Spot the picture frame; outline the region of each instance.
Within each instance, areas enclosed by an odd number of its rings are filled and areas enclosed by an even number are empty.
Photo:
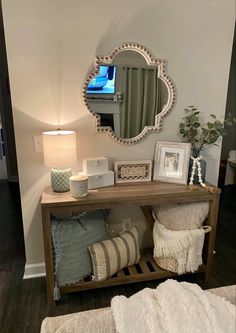
[[[150,181],[152,180],[152,160],[139,160],[137,161],[115,161],[114,164],[115,179],[115,183],[141,182]]]
[[[189,165],[191,147],[191,143],[173,142],[164,141],[160,141],[156,143],[154,162],[153,180],[159,181],[176,183],[183,184],[187,184]]]

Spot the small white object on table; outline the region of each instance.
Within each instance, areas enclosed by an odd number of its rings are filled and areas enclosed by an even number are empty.
[[[87,196],[88,192],[88,179],[87,175],[83,174],[84,173],[80,173],[76,175],[70,177],[70,191],[72,196],[76,198],[83,197]]]

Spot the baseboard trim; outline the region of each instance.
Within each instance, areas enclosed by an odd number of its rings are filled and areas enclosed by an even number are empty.
[[[24,279],[36,278],[39,277],[46,276],[45,265],[45,263],[38,263],[36,264],[26,264],[25,267],[25,272],[23,278]]]

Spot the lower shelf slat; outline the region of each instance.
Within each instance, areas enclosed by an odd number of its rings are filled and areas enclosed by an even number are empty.
[[[65,293],[83,290],[95,289],[100,288],[118,285],[138,282],[158,279],[172,277],[177,276],[177,274],[162,269],[154,262],[152,251],[150,253],[146,253],[142,255],[138,264],[142,272],[138,272],[135,266],[128,267],[129,275],[125,275],[124,271],[122,270],[112,277],[104,281],[98,281],[100,282],[92,281],[83,281],[78,283],[65,286],[60,286],[60,291],[62,294]],[[206,266],[202,264],[196,272],[196,273],[201,272],[206,272]],[[151,270],[147,264],[148,262],[151,263]]]
[[[136,269],[135,266],[130,266],[129,265],[128,270],[131,276],[138,274]]]
[[[149,259],[151,264],[155,270],[158,270],[158,267],[153,257],[152,258],[151,255]]]
[[[140,266],[143,273],[144,274],[149,274],[150,272],[150,271],[146,263],[146,256],[142,256],[140,260],[139,265]]]
[[[125,275],[123,271],[124,270],[119,271],[117,274],[118,278],[124,277]]]

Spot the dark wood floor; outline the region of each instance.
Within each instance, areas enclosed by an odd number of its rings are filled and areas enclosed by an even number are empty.
[[[47,316],[52,316],[108,306],[112,297],[118,294],[121,294],[129,296],[145,287],[156,287],[161,281],[154,281],[114,287],[76,293],[64,297],[55,308],[50,308],[46,302],[46,287],[44,278],[22,280],[24,268],[24,254],[22,238],[22,227],[20,215],[20,209],[17,184],[9,186],[7,183],[0,183],[0,283],[4,283],[4,293],[0,300],[0,333],[35,333],[40,331],[40,326],[43,319]],[[200,274],[186,275],[177,279],[197,283],[204,288],[212,288],[234,284],[236,283],[236,186],[227,186],[223,191],[221,198],[219,218],[216,243],[216,254],[214,260],[214,267],[212,279],[208,285],[204,282],[204,277]],[[1,272],[5,279],[1,280]]]

